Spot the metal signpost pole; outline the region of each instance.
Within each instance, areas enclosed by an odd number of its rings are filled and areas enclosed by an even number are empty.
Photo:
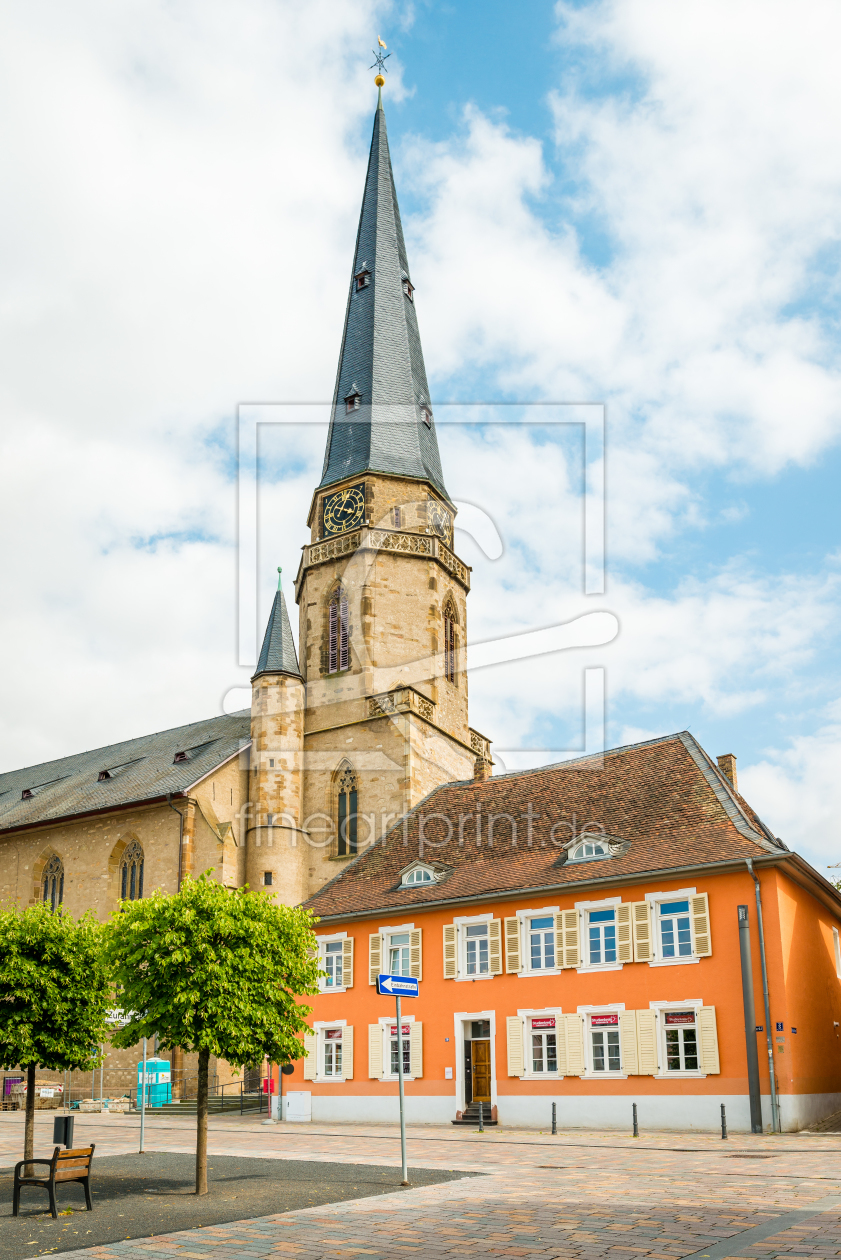
[[[145,1122],[146,1087],[147,1065],[147,1040],[145,1036],[143,1039],[143,1053],[141,1107],[140,1138],[139,1153],[144,1153]]]
[[[396,997],[396,1006],[398,1057],[399,1106],[400,1124],[402,1168],[402,1180],[401,1184],[405,1186],[409,1184],[408,1179],[404,1105],[403,1038],[401,1016],[401,999],[399,993]]]

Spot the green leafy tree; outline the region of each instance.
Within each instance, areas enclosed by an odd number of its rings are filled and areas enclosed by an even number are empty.
[[[238,1067],[268,1058],[273,1063],[302,1057],[301,1035],[312,1008],[299,1004],[298,995],[317,993],[318,970],[311,914],[303,909],[275,905],[266,894],[226,888],[205,874],[195,881],[188,878],[175,896],[156,892],[149,898],[124,904],[109,922],[107,955],[129,1023],[113,1036],[114,1045],[130,1048],[139,1038],[157,1033],[161,1049],[181,1048],[199,1055],[197,1103],[196,1194],[207,1194],[207,1119],[209,1059],[212,1053]]]
[[[61,909],[41,904],[21,910],[13,908],[0,911],[0,1066],[26,1068],[27,1076],[24,1159],[31,1160],[34,1154],[35,1067],[56,1071],[94,1068],[100,1061],[98,1044],[106,1039],[106,1017],[111,989],[102,951],[103,929],[89,912],[77,921]]]

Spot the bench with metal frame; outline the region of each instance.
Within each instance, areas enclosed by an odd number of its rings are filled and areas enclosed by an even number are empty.
[[[16,1164],[14,1171],[13,1217],[19,1214],[20,1193],[23,1186],[38,1186],[48,1190],[50,1202],[50,1210],[53,1218],[57,1218],[55,1190],[57,1184],[67,1182],[80,1182],[83,1186],[88,1211],[92,1210],[90,1191],[90,1172],[95,1146],[91,1144],[90,1148],[62,1149],[56,1145],[52,1159],[37,1159],[23,1160]],[[21,1169],[36,1164],[47,1165],[50,1170],[47,1176],[20,1176]]]

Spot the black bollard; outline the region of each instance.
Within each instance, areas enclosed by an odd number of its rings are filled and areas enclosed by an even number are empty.
[[[483,1121],[483,1105],[482,1101],[479,1101],[479,1132],[484,1132]]]
[[[721,1103],[721,1136],[722,1140],[727,1139],[726,1114],[725,1105]]]
[[[552,1135],[557,1135],[557,1125],[556,1106],[556,1102],[553,1101],[552,1106]]]
[[[637,1109],[637,1104],[633,1103],[633,1137],[638,1139],[639,1135]]]

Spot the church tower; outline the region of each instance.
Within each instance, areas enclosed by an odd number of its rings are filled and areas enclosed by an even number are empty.
[[[248,881],[254,888],[272,867],[269,854],[278,856],[279,899],[289,904],[301,882],[313,893],[441,783],[490,773],[489,741],[469,728],[465,646],[470,569],[453,551],[454,506],[445,486],[420,339],[414,293],[395,191],[381,93],[375,116],[322,474],[309,511],[310,544],[304,547],[294,586],[299,612],[300,671],[294,653],[282,595],[279,591],[266,639],[281,644],[277,661],[265,645],[255,677],[252,717],[253,810],[257,821],[249,839]],[[303,773],[292,770],[291,748],[301,729]],[[272,740],[287,740],[287,753]]]

